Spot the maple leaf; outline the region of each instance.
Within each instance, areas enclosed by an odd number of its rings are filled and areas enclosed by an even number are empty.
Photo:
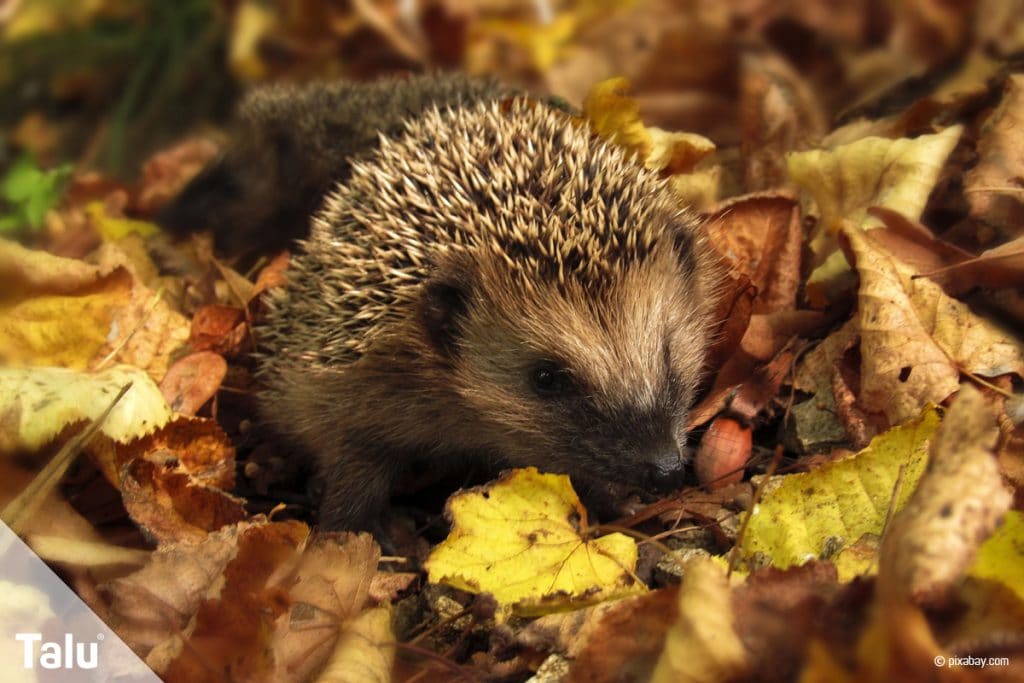
[[[646,590],[633,574],[638,555],[635,541],[619,533],[588,540],[586,514],[566,476],[540,473],[535,468],[517,469],[490,485],[453,495],[446,508],[454,526],[447,539],[434,549],[426,563],[430,580],[472,592],[490,592],[506,612],[534,615],[574,608]]]

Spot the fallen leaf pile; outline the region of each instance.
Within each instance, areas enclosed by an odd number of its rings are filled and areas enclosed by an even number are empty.
[[[157,674],[167,681],[754,681],[1024,681],[1024,33],[1021,0],[755,3],[684,0],[337,2],[99,0],[78,5],[40,0],[0,8],[0,95],[13,106],[0,119],[0,376],[0,515]],[[248,261],[222,261],[204,234],[173,242],[154,222],[162,206],[221,149],[222,131],[184,128],[200,116],[221,120],[236,86],[281,79],[379,76],[431,68],[461,69],[562,98],[598,143],[620,146],[664,180],[680,206],[697,217],[722,265],[721,294],[705,384],[690,414],[694,477],[671,496],[612,489],[618,519],[585,508],[568,477],[531,468],[449,485],[413,468],[379,536],[318,530],[308,472],[263,433],[255,407],[254,357],[264,292],[288,281],[288,252]],[[33,587],[0,581],[26,615],[40,599]],[[85,49],[107,31],[106,51]]]

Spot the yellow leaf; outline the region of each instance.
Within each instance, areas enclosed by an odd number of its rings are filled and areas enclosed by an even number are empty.
[[[661,172],[667,176],[676,176],[694,172],[698,163],[716,151],[714,143],[707,138],[694,133],[666,131],[656,127],[645,127],[641,119],[639,106],[629,94],[629,80],[619,77],[602,81],[594,86],[585,99],[582,112],[595,133],[601,137],[636,154],[648,169]]]
[[[84,370],[107,343],[115,309],[127,300],[130,290],[130,279],[122,272],[102,280],[95,292],[78,296],[38,296],[0,310],[0,361],[10,365],[29,364],[46,364]]]
[[[587,96],[583,104],[583,116],[588,120],[593,131],[601,137],[635,153],[639,159],[646,160],[653,144],[651,137],[640,118],[639,105],[628,95],[629,83],[627,79],[619,77],[606,80],[595,85]]]
[[[666,175],[688,174],[694,172],[698,163],[715,152],[716,147],[710,139],[694,133],[665,131],[656,127],[648,127],[647,131],[651,144],[644,163],[648,169],[662,172]]]
[[[729,582],[720,566],[710,559],[695,558],[686,564],[678,598],[679,616],[666,635],[665,645],[651,678],[654,683],[678,683],[735,680],[741,679],[750,671],[745,649],[734,626]]]
[[[391,611],[389,605],[365,610],[348,624],[336,643],[333,653],[325,668],[316,679],[318,683],[386,683],[392,680],[391,670],[394,661],[395,643],[391,628]]]
[[[13,12],[0,23],[3,41],[8,43],[54,33],[71,28],[79,28],[88,24],[104,11],[110,13],[112,3],[107,0],[79,0],[75,2],[67,2],[60,0],[35,0],[31,2],[13,3],[9,6]]]
[[[647,169],[658,172],[669,179],[670,185],[679,197],[681,204],[697,209],[709,206],[717,199],[721,169],[716,165],[700,164],[716,151],[712,140],[693,133],[666,131],[656,127],[645,127],[640,116],[639,105],[628,95],[629,81],[620,77],[603,81],[594,86],[584,101],[583,112],[593,131],[601,137],[635,154]]]
[[[586,513],[565,475],[541,474],[534,468],[514,470],[489,486],[454,494],[446,508],[454,527],[446,540],[434,549],[426,563],[430,580],[472,592],[491,592],[505,613],[536,615],[571,609],[644,591],[645,587],[635,580],[633,573],[637,559],[637,547],[632,538],[616,533],[588,541]]]
[[[144,238],[159,232],[159,228],[153,223],[144,221],[115,217],[108,214],[103,201],[93,201],[86,205],[85,210],[86,214],[103,239],[107,241],[117,241],[131,234],[137,234]]]
[[[166,372],[170,357],[189,337],[190,322],[135,278],[130,267],[126,266],[127,257],[115,244],[107,243],[94,255],[103,263],[99,266],[26,249],[10,242],[0,240],[0,281],[11,286],[0,291],[0,365],[47,365],[89,370],[113,361],[146,369],[153,378],[160,380]]]
[[[968,571],[969,575],[999,582],[1009,587],[1024,601],[1024,512],[1012,510],[1007,513],[1003,524],[981,546],[973,564]]]
[[[267,75],[267,68],[259,51],[260,42],[270,31],[278,20],[273,10],[264,3],[248,0],[240,5],[235,12],[231,32],[228,62],[233,73],[243,81],[256,81]]]
[[[123,443],[148,433],[166,423],[171,418],[171,411],[153,380],[142,370],[128,366],[117,366],[97,373],[81,373],[61,368],[0,368],[0,452],[19,449],[36,450],[58,435],[65,427],[76,422],[95,419],[107,408],[112,399],[125,384],[132,382],[132,386],[107,417],[99,431],[117,442]]]
[[[844,219],[863,229],[878,227],[879,221],[865,212],[874,205],[887,207],[914,219],[919,218],[946,159],[959,139],[962,128],[954,125],[938,134],[921,136],[914,139],[892,139],[869,137],[829,150],[814,150],[789,154],[787,168],[790,180],[812,196],[820,211],[820,222],[809,244],[816,268],[808,280],[808,295],[816,305],[823,305],[850,284],[849,267],[837,246],[836,235]]]
[[[863,450],[851,457],[829,463],[812,472],[787,475],[774,482],[754,511],[741,547],[744,557],[760,552],[767,555],[775,567],[786,568],[819,557],[828,545],[850,546],[867,534],[880,535],[900,468],[904,468],[903,481],[896,507],[900,508],[910,496],[925,467],[927,444],[940,422],[935,409],[928,409],[918,419],[878,436]],[[839,566],[841,580],[849,580],[853,576],[843,573],[860,564],[843,564]]]

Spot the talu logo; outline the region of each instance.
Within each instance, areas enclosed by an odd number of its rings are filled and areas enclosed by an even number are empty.
[[[14,638],[23,643],[23,665],[25,669],[34,669],[37,661],[35,644],[40,643],[38,650],[38,665],[44,669],[93,669],[97,667],[99,642],[83,643],[75,643],[71,633],[65,634],[63,644],[56,642],[43,642],[41,633],[17,633]],[[104,640],[103,634],[97,634],[97,641]]]

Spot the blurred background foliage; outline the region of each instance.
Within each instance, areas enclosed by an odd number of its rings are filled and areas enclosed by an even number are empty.
[[[881,92],[909,76],[943,65],[954,70],[969,60],[1000,60],[1019,52],[1024,42],[1024,3],[1020,0],[851,0],[847,2],[744,0],[139,0],[0,0],[0,168],[8,168],[29,152],[44,170],[69,161],[126,179],[135,177],[143,160],[159,148],[202,125],[223,123],[242,89],[264,80],[344,77],[360,79],[439,68],[493,74],[508,82],[560,96],[578,106],[590,85],[610,76],[627,76],[648,123],[707,135],[721,147],[739,143],[744,124],[743,97],[752,70],[800,74],[799,84],[829,120],[850,109],[869,92]]]

